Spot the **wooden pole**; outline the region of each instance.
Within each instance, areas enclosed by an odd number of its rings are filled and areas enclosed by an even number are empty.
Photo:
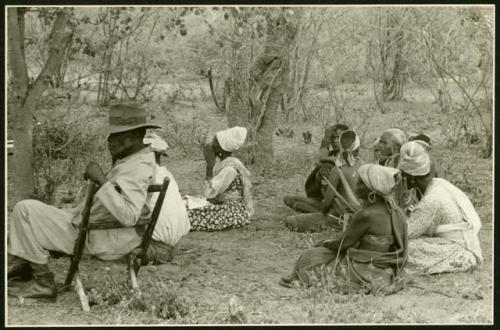
[[[80,277],[78,270],[75,275],[75,290],[78,295],[84,312],[90,312],[90,308],[88,300],[84,290]]]
[[[82,222],[80,226],[80,230],[79,235],[77,239],[71,260],[70,268],[67,275],[65,282],[65,287],[69,288],[71,284],[72,280],[74,276],[78,271],[78,265],[82,255],[85,244],[86,238],[87,233],[89,225],[90,212],[94,196],[97,191],[98,186],[92,183],[89,184],[87,199],[84,208],[82,218]]]
[[[338,200],[344,204],[350,209],[355,212],[356,210],[350,203],[346,201],[344,197],[339,193],[327,178],[323,176],[323,178],[328,185],[333,191],[335,196]]]
[[[132,288],[135,292],[140,294],[140,289],[137,280],[134,264],[134,256],[131,254],[130,253],[127,257],[128,265],[128,270]]]

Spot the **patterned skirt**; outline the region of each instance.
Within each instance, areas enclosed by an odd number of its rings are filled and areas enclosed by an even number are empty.
[[[408,262],[406,267],[408,273],[427,274],[433,274],[449,272],[464,272],[469,270],[476,266],[476,259],[473,253],[458,243],[449,240],[445,238],[437,237],[426,237],[409,240],[408,244],[409,250]]]
[[[241,227],[250,223],[250,217],[242,201],[227,201],[223,203],[205,206],[200,208],[192,209],[188,209],[188,215],[191,225],[191,231],[219,231],[228,229]]]

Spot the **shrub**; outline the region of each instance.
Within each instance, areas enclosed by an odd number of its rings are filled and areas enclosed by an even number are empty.
[[[105,150],[105,144],[100,143],[100,137],[92,128],[92,124],[89,120],[88,114],[84,114],[82,118],[76,118],[74,112],[61,112],[60,107],[46,112],[41,112],[41,121],[34,127],[33,136],[33,150],[35,185],[35,198],[50,204],[54,204],[56,190],[63,183],[74,183],[81,180],[88,161],[107,154]],[[84,121],[88,125],[81,125]]]

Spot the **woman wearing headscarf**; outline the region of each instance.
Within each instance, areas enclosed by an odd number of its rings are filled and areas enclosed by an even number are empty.
[[[466,271],[480,265],[483,260],[478,235],[481,225],[480,219],[468,197],[458,188],[449,182],[441,178],[431,178],[430,173],[431,163],[428,153],[423,145],[415,141],[405,143],[401,149],[401,156],[399,167],[409,188],[416,188],[422,196],[420,202],[416,204],[408,220],[410,244],[409,257],[409,270],[431,274],[437,273]]]
[[[284,221],[287,226],[300,232],[315,232],[330,228],[334,228],[338,230],[342,229],[342,224],[338,221],[339,217],[343,216],[343,210],[335,200],[335,195],[332,189],[326,182],[326,179],[332,185],[343,198],[349,200],[348,189],[353,196],[358,177],[357,172],[360,165],[358,152],[360,145],[360,140],[357,134],[351,130],[346,130],[340,135],[339,143],[340,151],[335,159],[329,158],[323,158],[319,160],[321,164],[317,174],[317,179],[321,184],[322,196],[324,196],[320,205],[320,212],[317,212],[286,217]],[[339,176],[339,171],[341,171],[347,182],[348,187],[345,187]],[[334,168],[337,164],[338,170]]]
[[[402,130],[395,128],[391,128],[382,132],[382,135],[376,140],[374,148],[374,152],[376,161],[380,165],[397,168],[399,160],[399,151],[401,147],[406,141],[406,134]]]
[[[155,227],[153,232],[150,246],[148,250],[148,259],[156,264],[163,264],[169,262],[173,259],[178,244],[182,237],[188,234],[190,230],[190,225],[185,204],[180,194],[178,185],[172,173],[166,167],[161,165],[161,156],[167,156],[166,152],[169,147],[166,141],[158,135],[149,131],[143,140],[144,145],[149,145],[155,154],[156,168],[155,183],[161,184],[166,176],[169,178],[169,184],[161,210]],[[152,211],[160,193],[154,193],[149,204]]]
[[[285,196],[283,200],[286,205],[294,210],[304,213],[317,213],[321,211],[322,207],[322,201],[324,197],[321,181],[318,177],[318,173],[321,166],[321,161],[315,165],[315,166],[306,179],[304,187],[306,196],[294,195]],[[330,157],[337,157],[341,154],[340,143],[340,135],[345,131],[349,129],[345,124],[336,124],[328,127],[325,131],[325,133],[320,145],[319,154],[319,159]]]
[[[398,164],[400,159],[400,151],[401,147],[407,140],[406,134],[401,129],[393,128],[389,128],[382,132],[382,135],[378,138],[374,147],[374,151],[376,162],[380,165],[394,168],[398,168]],[[395,199],[399,206],[402,208],[407,216],[414,204],[418,202],[417,192],[412,189],[408,189],[405,185],[399,185],[395,194]]]
[[[416,134],[409,137],[408,141],[414,141],[421,144],[426,150],[428,152],[431,159],[431,163],[430,176],[433,177],[439,177],[444,178],[444,172],[442,168],[435,158],[431,156],[431,141],[430,137],[422,133],[418,133],[420,134]],[[419,198],[421,197],[420,195]]]
[[[216,133],[212,142],[206,145],[204,149],[204,154],[206,162],[206,186],[204,195],[208,202],[205,206],[190,209],[188,199],[188,214],[191,224],[191,231],[214,231],[240,227],[248,224],[253,213],[253,203],[251,189],[250,173],[240,160],[232,156],[232,152],[241,148],[245,141],[247,134],[247,129],[243,127],[234,127]],[[215,165],[217,157],[220,161]]]
[[[321,242],[314,247],[304,252],[299,258],[291,275],[281,279],[280,284],[284,286],[291,287],[294,281],[307,286],[311,286],[321,273],[317,271],[325,266],[333,278],[334,287],[343,292],[363,292],[370,293],[381,292],[387,294],[400,290],[403,282],[401,277],[407,258],[407,228],[405,216],[402,211],[393,200],[392,194],[400,179],[400,170],[373,164],[364,164],[358,170],[359,178],[357,186],[358,197],[364,201],[364,208],[355,214],[353,221],[339,239]]]

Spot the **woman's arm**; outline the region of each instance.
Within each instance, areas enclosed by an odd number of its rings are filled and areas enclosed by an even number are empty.
[[[433,201],[429,200],[424,197],[415,207],[412,213],[408,218],[408,238],[411,239],[417,238],[421,236],[429,230],[432,226],[436,218],[439,211],[439,205],[436,205]]]
[[[323,214],[327,214],[330,210],[332,208],[335,196],[335,195],[332,189],[327,185],[324,189],[322,205],[321,209]],[[339,180],[338,176],[334,171],[330,171],[327,177],[328,181],[335,187],[338,187]]]
[[[205,192],[204,194],[207,199],[211,199],[224,192],[229,186],[236,177],[238,172],[232,166],[227,166],[222,169],[217,175],[210,180],[207,181]]]
[[[213,168],[215,164],[216,159],[216,155],[213,147],[213,143],[209,143],[204,146],[203,151],[204,156],[206,163],[206,180],[210,180],[213,176]]]
[[[355,245],[363,236],[369,228],[370,224],[370,211],[365,209],[355,214],[352,223],[348,226],[346,230],[340,239],[335,240],[331,241],[327,241],[322,245],[335,252],[340,251],[338,252],[342,253],[348,248]]]
[[[324,196],[322,202],[321,211],[323,214],[327,214],[329,212],[333,205],[334,197],[333,191],[328,187],[329,188],[324,188]]]

